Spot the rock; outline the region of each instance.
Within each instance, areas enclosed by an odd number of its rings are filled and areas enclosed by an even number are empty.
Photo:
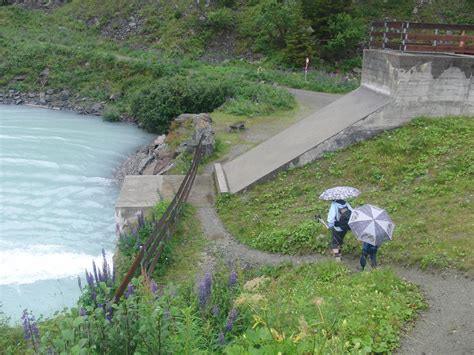
[[[166,135],[165,136],[164,134],[159,136],[154,140],[153,144],[156,146],[154,147],[159,146],[165,143]]]
[[[70,94],[69,90],[65,89],[61,91],[59,95],[59,99],[65,101],[69,99]]]
[[[186,122],[191,121],[194,129],[191,139],[180,144],[180,145],[176,151],[180,153],[184,151],[192,152],[199,143],[202,136],[204,137],[202,144],[204,148],[205,155],[207,156],[212,154],[214,150],[215,143],[214,132],[211,125],[212,120],[211,116],[207,113],[201,113],[199,114],[183,114],[177,117],[175,120],[179,125],[184,126],[186,125]]]
[[[28,93],[28,97],[31,98],[35,98],[36,97],[35,93]]]
[[[23,103],[25,101],[21,99],[16,99],[15,101],[15,105],[19,105]]]
[[[95,103],[91,108],[91,112],[95,114],[100,114],[102,112],[103,108],[103,104],[101,103]]]
[[[26,75],[19,75],[15,76],[12,80],[13,81],[24,81],[26,79]]]
[[[109,100],[111,101],[115,101],[120,98],[121,95],[119,93],[115,93],[111,95],[110,94]]]
[[[47,95],[53,95],[55,91],[53,90],[55,89],[48,89],[46,92]]]

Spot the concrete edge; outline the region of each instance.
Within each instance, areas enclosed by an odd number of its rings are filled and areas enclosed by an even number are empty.
[[[228,193],[230,192],[225,174],[221,164],[219,163],[215,163],[214,166],[215,180],[216,178],[218,191],[220,193]]]

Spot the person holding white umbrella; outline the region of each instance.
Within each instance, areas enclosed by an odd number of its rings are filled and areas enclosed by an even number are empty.
[[[336,261],[341,261],[341,250],[346,232],[351,229],[348,224],[352,212],[352,208],[349,203],[344,200],[349,197],[357,197],[361,192],[356,188],[345,186],[339,186],[326,190],[318,197],[323,200],[328,200],[332,201],[328,214],[327,221],[327,226],[331,231],[331,239],[330,246]]]

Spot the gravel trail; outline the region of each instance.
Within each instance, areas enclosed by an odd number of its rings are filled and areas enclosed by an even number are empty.
[[[400,277],[415,284],[419,285],[429,305],[429,309],[421,313],[420,317],[412,329],[406,329],[402,335],[402,344],[398,350],[398,354],[474,354],[474,280],[469,276],[454,272],[440,272],[434,273],[424,272],[414,268],[399,268],[391,266]],[[202,277],[205,272],[212,272],[219,262],[223,262],[228,266],[239,266],[243,268],[249,268],[286,263],[298,264],[316,262],[331,258],[317,254],[298,256],[292,256],[268,253],[252,249],[238,242],[225,228],[213,207],[199,207],[198,216],[209,244],[204,254],[203,261],[198,277]],[[348,258],[343,260],[353,271],[357,270],[357,259]]]

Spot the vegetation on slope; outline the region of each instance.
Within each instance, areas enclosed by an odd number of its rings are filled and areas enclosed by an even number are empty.
[[[218,206],[219,214],[232,234],[240,241],[254,248],[278,253],[300,254],[316,251],[323,252],[327,249],[329,233],[312,218],[317,213],[327,214],[328,203],[317,199],[320,193],[330,187],[340,185],[356,186],[363,193],[350,203],[354,206],[370,203],[387,209],[396,225],[393,241],[384,244],[380,251],[382,261],[389,260],[404,264],[417,264],[423,267],[454,267],[465,270],[474,270],[474,242],[467,224],[469,207],[473,197],[472,174],[474,143],[474,121],[470,118],[417,119],[406,127],[385,133],[374,139],[357,144],[338,152],[326,154],[324,158],[300,168],[281,173],[271,181],[257,185],[248,192],[229,196],[222,196]],[[345,251],[358,251],[360,247],[350,233],[346,237]]]
[[[340,264],[325,263],[295,267],[268,268],[256,274],[232,271],[214,275],[206,274],[196,287],[191,283],[175,286],[171,284],[160,292],[153,281],[141,278],[133,280],[120,304],[109,307],[91,299],[90,286],[87,286],[79,307],[64,313],[53,319],[37,323],[29,314],[26,332],[29,336],[28,340],[16,342],[4,331],[9,328],[0,327],[4,349],[8,353],[119,353],[123,354],[156,353],[219,353],[238,354],[251,352],[268,353],[298,353],[319,351],[325,353],[357,352],[361,353],[384,352],[394,349],[399,343],[401,328],[405,322],[414,319],[418,310],[424,307],[419,291],[412,285],[395,277],[389,270],[353,274]],[[111,293],[105,283],[92,283],[94,288],[104,293]]]

